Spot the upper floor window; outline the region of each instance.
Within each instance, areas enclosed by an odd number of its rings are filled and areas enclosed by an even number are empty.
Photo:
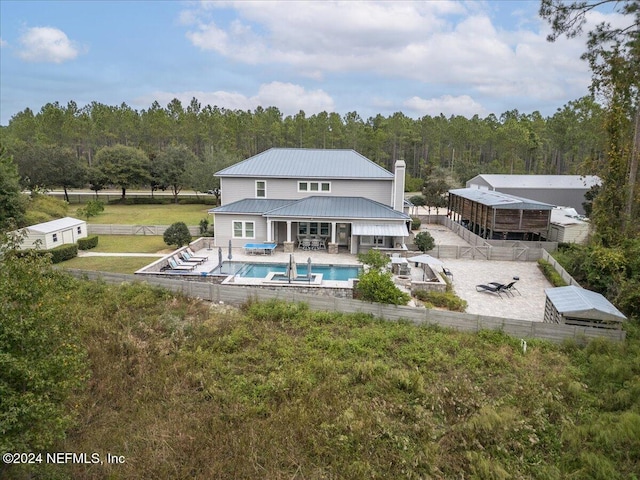
[[[266,181],[256,181],[256,198],[266,198]]]
[[[331,192],[331,186],[330,182],[320,182],[298,181],[298,192]]]

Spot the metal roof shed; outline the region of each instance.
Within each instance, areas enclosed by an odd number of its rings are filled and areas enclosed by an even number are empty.
[[[627,319],[621,312],[602,295],[576,286],[568,286],[545,289],[546,298],[544,322],[551,323],[611,329],[621,329],[622,323]]]
[[[449,214],[453,220],[461,224],[476,234],[488,239],[504,239],[527,240],[548,236],[550,217],[552,205],[525,198],[494,191],[465,188],[449,190]]]
[[[70,217],[65,217],[60,219],[29,226],[22,230],[25,235],[21,244],[21,248],[34,248],[37,246],[43,249],[50,249],[64,244],[75,243],[80,238],[87,237],[88,232],[86,221]]]

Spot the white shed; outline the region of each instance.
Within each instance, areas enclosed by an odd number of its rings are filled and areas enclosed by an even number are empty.
[[[588,238],[590,225],[588,221],[577,213],[575,209],[562,207],[556,208],[551,211],[550,225],[548,241],[553,241],[563,243],[572,243],[585,244]]]
[[[22,241],[21,247],[25,249],[36,247],[36,242],[40,241],[39,248],[47,250],[65,244],[71,244],[76,243],[78,239],[88,237],[87,226],[85,221],[69,217],[59,219],[30,226],[21,230],[25,233],[25,237]]]

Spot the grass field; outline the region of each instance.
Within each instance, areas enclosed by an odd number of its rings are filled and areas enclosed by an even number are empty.
[[[153,262],[156,259],[148,257],[113,257],[77,257],[59,264],[63,268],[87,270],[127,274],[132,274],[139,269]]]
[[[174,248],[166,245],[163,240],[163,236],[137,235],[99,235],[98,245],[90,252],[119,253],[158,253],[165,250],[173,250]]]
[[[165,205],[106,205],[103,213],[89,219],[87,223],[100,224],[120,224],[143,225],[169,225],[176,222],[183,222],[189,225],[198,225],[202,219],[212,220],[212,216],[206,212],[213,206],[198,204],[191,204],[183,205],[167,204]]]

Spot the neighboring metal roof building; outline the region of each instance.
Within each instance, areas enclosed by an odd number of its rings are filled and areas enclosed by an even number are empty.
[[[208,210],[208,213],[219,214],[219,213],[248,214],[264,214],[264,213],[295,202],[295,200],[273,199],[244,199],[229,204]]]
[[[609,322],[621,322],[627,319],[621,312],[602,295],[576,286],[561,287],[545,289],[545,294],[559,315],[565,318],[564,323],[573,323],[567,320],[578,319],[591,320]],[[545,311],[545,321],[547,321],[547,311]]]
[[[312,196],[292,202],[285,206],[266,212],[264,216],[283,217],[335,218],[352,219],[377,219],[406,221],[411,219],[407,214],[394,210],[388,206],[372,200],[360,197],[334,197]]]
[[[465,183],[467,187],[480,184],[482,179],[489,187],[497,189],[502,188],[518,188],[525,189],[529,188],[540,189],[588,189],[595,185],[601,184],[601,180],[598,176],[590,175],[585,176],[577,175],[521,175],[499,174],[480,174]]]
[[[48,234],[80,225],[84,224],[87,222],[71,217],[65,217],[60,219],[59,219],[34,225],[25,228],[29,230],[34,232]]]
[[[297,149],[273,148],[217,172],[213,175],[224,177],[253,177],[296,178],[367,179],[393,180],[394,175],[390,172],[353,150]]]
[[[554,206],[552,205],[512,195],[494,191],[471,188],[449,190],[449,192],[460,197],[497,209],[530,210],[552,210]]]

